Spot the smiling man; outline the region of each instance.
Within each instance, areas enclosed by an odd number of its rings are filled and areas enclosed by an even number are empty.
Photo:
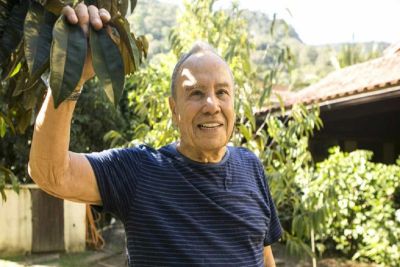
[[[234,92],[233,79],[228,65],[215,53],[211,47],[204,43],[197,43],[188,54],[184,55],[175,67],[172,77],[170,104],[174,122],[178,127],[180,134],[180,140],[177,147],[180,152],[193,160],[206,163],[211,162],[218,162],[222,159],[226,152],[226,146],[232,134],[235,116],[234,113]]]
[[[97,153],[81,154],[68,152],[70,125],[77,98],[63,102],[55,111],[50,87],[36,122],[30,155],[29,170],[32,177],[41,188],[51,194],[66,199],[93,204],[104,211],[111,212],[123,222],[127,237],[128,262],[130,266],[275,266],[270,245],[281,237],[281,229],[261,163],[254,154],[243,148],[227,146],[234,127],[234,85],[233,76],[227,64],[208,44],[199,42],[195,44],[189,53],[184,55],[177,64],[172,75],[170,104],[173,120],[180,133],[179,140],[157,150],[145,145],[122,149],[113,149]],[[90,22],[97,30],[110,19],[107,11],[79,4],[74,11],[70,6],[62,11],[71,23],[79,23],[86,32]],[[80,83],[81,86],[94,75],[90,54],[88,54]]]

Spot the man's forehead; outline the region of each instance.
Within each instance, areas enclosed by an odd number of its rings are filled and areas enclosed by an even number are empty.
[[[181,66],[181,70],[178,76],[181,82],[181,85],[186,86],[184,85],[190,86],[194,85],[206,80],[213,80],[217,83],[221,83],[229,84],[233,83],[232,74],[228,64],[224,60],[214,53],[209,51],[207,52],[199,52],[190,56]],[[221,75],[221,73],[225,74],[227,75]]]
[[[209,64],[211,63],[217,65],[221,65],[229,69],[229,66],[223,58],[222,58],[217,54],[211,51],[200,51],[191,55],[190,55],[182,65],[183,66],[191,66],[191,67],[200,65]]]
[[[187,68],[183,68],[181,72],[182,84],[182,86],[192,86],[198,83],[197,79],[194,76],[191,71]]]
[[[219,75],[215,73],[207,73],[207,72],[199,74],[200,73],[193,73],[190,69],[186,68],[184,68],[181,72],[180,78],[181,84],[183,88],[187,87],[200,86],[205,86],[210,83],[211,83],[215,86],[233,87],[233,82],[229,73],[225,75]]]

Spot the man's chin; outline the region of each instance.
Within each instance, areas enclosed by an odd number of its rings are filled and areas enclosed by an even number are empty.
[[[204,142],[200,142],[198,145],[199,149],[206,152],[218,152],[226,149],[226,144],[228,143],[222,142],[210,142],[210,140],[205,140]]]

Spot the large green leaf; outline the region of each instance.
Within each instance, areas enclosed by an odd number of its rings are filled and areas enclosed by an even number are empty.
[[[119,50],[116,44],[112,40],[104,28],[98,31],[97,31],[90,27],[90,43],[94,69],[108,97],[114,105],[117,105],[119,99],[122,94],[124,86],[124,64]]]
[[[133,60],[136,69],[140,68],[139,67],[140,62],[141,54],[137,46],[135,38],[130,32],[130,28],[129,23],[124,17],[120,16],[116,16],[111,20],[110,24],[116,28],[120,36],[121,40],[121,42],[125,43],[126,47],[127,47],[130,54],[130,59]],[[129,59],[124,59],[127,60]]]
[[[86,37],[82,29],[79,25],[73,25],[66,22],[64,16],[61,16],[55,24],[53,31],[53,40],[51,48],[50,69],[50,86],[53,95],[55,108],[56,107],[71,94],[78,84],[81,77],[87,52],[87,44]]]
[[[48,11],[58,16],[61,15],[62,8],[67,5],[71,5],[71,6],[77,3],[79,1],[75,0],[36,0],[34,1],[38,3],[41,5]]]
[[[25,29],[24,33],[25,41],[25,55],[28,64],[30,75],[38,78],[48,66],[52,39],[52,32],[54,24],[57,18],[53,13],[46,11],[40,4],[33,2],[25,20]]]
[[[23,29],[24,21],[29,5],[29,1],[19,1],[13,5],[11,11],[6,19],[7,21],[4,25],[4,30],[0,40],[0,65],[4,63],[8,58],[21,41],[23,34]]]
[[[127,12],[131,10],[128,10],[130,2],[128,1],[130,0],[120,0],[118,3],[118,8],[121,14],[121,15],[125,17],[125,16],[129,13]]]
[[[114,42],[118,47],[122,56],[124,65],[125,75],[127,75],[135,72],[136,68],[134,64],[134,60],[131,59],[131,55],[128,48],[126,43],[121,41],[120,35],[119,34],[115,27],[109,26],[111,27],[106,28],[110,36]]]
[[[10,120],[9,116],[6,115],[1,112],[0,111],[0,116],[3,120],[5,122],[6,126],[10,128],[12,133],[15,134],[15,129],[11,119]]]
[[[111,16],[112,17],[116,16],[120,13],[118,5],[119,0],[98,0],[98,8],[103,8],[109,11],[109,12]]]
[[[121,15],[125,17],[131,15],[135,8],[137,3],[137,0],[119,0],[118,3],[118,8],[120,12]]]
[[[134,10],[137,4],[137,0],[130,0],[130,10],[131,8],[130,12],[132,13]]]
[[[84,0],[84,2],[87,6],[92,5],[98,6],[97,0]]]
[[[32,88],[24,93],[22,99],[22,104],[24,109],[27,110],[34,109],[37,105],[38,99],[39,101],[44,94],[46,89],[46,85],[44,83],[41,79],[38,79]]]
[[[2,80],[8,79],[17,74],[19,71],[21,61],[24,59],[24,50],[23,52],[24,43],[22,40],[15,50],[4,65],[2,70],[1,77]]]
[[[33,115],[34,113],[32,109],[27,111],[23,110],[19,110],[16,115],[16,120],[17,122],[16,129],[19,134],[23,134],[28,127],[33,123]]]
[[[138,44],[139,49],[143,51],[144,57],[147,57],[148,53],[149,45],[149,43],[147,39],[144,35],[142,35],[137,38],[137,42],[139,45]]]

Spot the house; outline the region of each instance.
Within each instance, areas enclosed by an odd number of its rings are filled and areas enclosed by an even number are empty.
[[[344,68],[331,73],[318,82],[302,90],[285,95],[284,102],[288,108],[296,103],[310,104],[317,103],[320,107],[324,127],[314,135],[310,142],[310,148],[315,160],[319,161],[327,157],[327,148],[337,145],[345,151],[351,151],[357,149],[366,149],[374,152],[373,162],[394,163],[400,153],[400,43],[391,46],[386,49],[383,56],[369,61]],[[262,110],[259,115],[270,111]]]

